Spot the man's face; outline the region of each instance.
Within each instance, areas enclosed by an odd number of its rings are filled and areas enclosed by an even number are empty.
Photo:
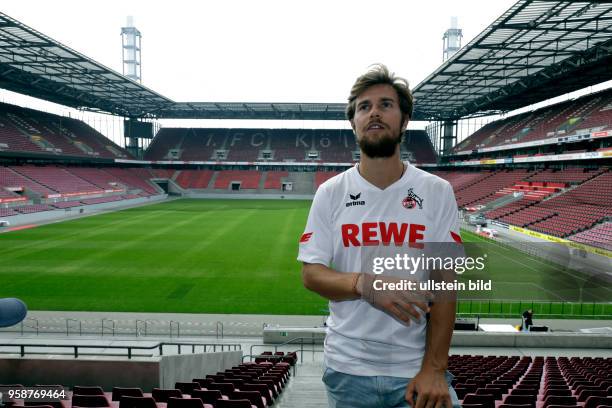
[[[403,124],[397,91],[389,84],[378,84],[368,88],[356,98],[355,114],[351,124],[356,135],[359,146],[364,154],[372,158],[389,157],[394,154],[408,123],[407,118]]]

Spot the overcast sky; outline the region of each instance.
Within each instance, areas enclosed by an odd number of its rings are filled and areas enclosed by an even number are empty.
[[[95,2],[78,0],[6,0],[1,3],[4,13],[121,73],[121,29],[128,15],[134,16],[134,24],[142,34],[142,64],[143,83],[148,87],[176,101],[327,102],[344,102],[354,79],[372,63],[383,62],[415,86],[442,63],[442,38],[444,31],[450,27],[451,16],[457,16],[464,35],[464,45],[512,5],[516,0],[437,0],[423,1],[301,0],[147,1],[113,0]]]
[[[457,16],[465,45],[514,4],[516,0],[432,0],[426,1],[404,0],[301,0],[148,1],[112,0],[91,2],[79,0],[4,0],[1,7],[4,13],[99,62],[121,73],[121,27],[126,25],[126,16],[134,16],[134,24],[142,34],[142,67],[143,85],[175,101],[284,102],[345,102],[352,83],[372,63],[383,62],[399,75],[407,78],[413,88],[442,63],[442,35],[450,26],[451,16]]]

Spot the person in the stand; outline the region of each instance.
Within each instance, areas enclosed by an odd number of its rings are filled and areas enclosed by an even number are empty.
[[[399,247],[428,243],[460,243],[457,206],[452,187],[447,181],[400,160],[400,144],[412,113],[413,99],[406,80],[396,77],[383,65],[377,65],[356,80],[351,90],[346,113],[356,137],[361,153],[359,164],[322,184],[317,191],[311,207],[305,231],[301,237],[298,260],[303,262],[303,282],[305,287],[330,300],[325,343],[325,371],[323,377],[331,408],[413,407],[420,408],[460,407],[457,395],[450,385],[451,377],[447,371],[449,349],[455,318],[456,301],[430,302],[426,299],[413,297],[404,290],[379,291],[375,282],[394,283],[393,277],[364,272],[361,264],[363,252],[374,247],[389,247],[390,239]]]
[[[534,325],[533,324],[533,313],[532,309],[527,309],[529,310],[524,311],[522,317],[523,315],[523,326],[524,330],[529,331],[530,326]]]

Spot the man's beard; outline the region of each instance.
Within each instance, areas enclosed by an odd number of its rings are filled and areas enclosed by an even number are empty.
[[[401,142],[402,138],[402,134],[401,130],[396,138],[390,137],[383,137],[376,140],[372,141],[365,137],[358,138],[358,145],[363,153],[370,158],[387,158],[392,156],[395,154],[396,148]]]

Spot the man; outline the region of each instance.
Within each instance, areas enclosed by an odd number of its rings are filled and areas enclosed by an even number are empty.
[[[298,260],[303,261],[303,280],[305,287],[330,300],[325,347],[325,372],[322,380],[326,384],[330,407],[341,408],[403,407],[432,408],[460,406],[456,394],[449,386],[449,375],[446,370],[455,314],[455,299],[431,303],[429,297],[415,296],[417,292],[392,290],[378,291],[375,282],[398,282],[396,277],[363,273],[366,251],[378,246],[387,248],[417,246],[427,242],[459,242],[457,207],[452,189],[449,183],[400,160],[400,144],[412,113],[413,100],[406,80],[391,75],[385,65],[375,65],[355,82],[350,93],[347,114],[361,151],[360,164],[322,184],[315,195],[305,231],[301,238]]]
[[[533,324],[533,313],[532,309],[527,309],[527,310],[523,312],[523,327],[525,331],[529,331],[529,329]]]

